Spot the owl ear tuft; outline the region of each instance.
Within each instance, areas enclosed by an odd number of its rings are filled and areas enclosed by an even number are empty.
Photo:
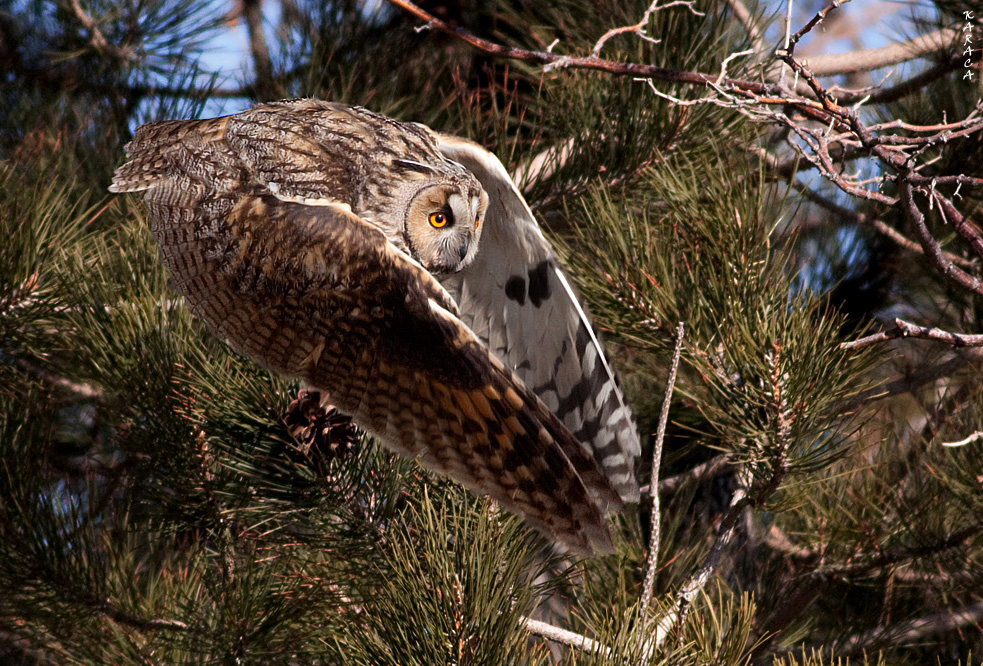
[[[418,173],[426,175],[434,175],[436,172],[431,166],[418,162],[410,160],[397,159],[392,162],[394,167],[400,168],[404,170]]]

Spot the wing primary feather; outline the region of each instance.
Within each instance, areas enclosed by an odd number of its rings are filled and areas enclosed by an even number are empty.
[[[609,379],[613,382],[616,377],[606,358],[603,352],[603,348],[595,333],[590,325],[590,321],[582,307],[577,296],[572,289],[563,273],[558,267],[554,266],[553,269],[554,274],[564,289],[581,322],[583,323],[591,342],[597,353],[597,357],[604,369]],[[620,392],[615,392],[619,403],[621,407],[627,409]]]
[[[633,466],[641,451],[637,430],[601,344],[578,297],[557,264],[556,257],[520,192],[499,160],[480,146],[460,138],[440,135],[438,144],[443,153],[474,173],[490,196],[479,254],[470,266],[444,281],[458,301],[462,319],[471,325],[485,343],[533,389],[592,453],[625,502],[639,499]]]

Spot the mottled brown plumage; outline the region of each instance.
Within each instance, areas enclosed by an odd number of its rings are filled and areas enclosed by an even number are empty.
[[[277,372],[298,378],[329,393],[331,401],[391,448],[492,497],[568,547],[580,552],[609,551],[612,545],[601,511],[622,501],[590,451],[459,318],[458,305],[431,274],[454,272],[470,264],[477,250],[487,196],[470,171],[440,154],[437,136],[421,125],[399,123],[366,111],[309,99],[260,106],[241,115],[202,121],[170,121],[142,126],[127,149],[129,161],[117,170],[112,191],[143,191],[160,254],[193,311],[236,348]],[[442,210],[452,222],[429,235],[421,221],[434,213]]]

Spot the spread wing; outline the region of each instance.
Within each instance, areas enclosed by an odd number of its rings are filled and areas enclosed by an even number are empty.
[[[140,129],[126,151],[130,161],[118,170],[112,191],[143,191],[161,255],[193,311],[236,348],[277,372],[294,376],[330,393],[332,401],[391,448],[492,497],[568,547],[583,553],[611,550],[611,541],[598,503],[619,501],[590,456],[579,455],[571,433],[514,374],[498,361],[457,317],[455,302],[427,271],[388,242],[382,232],[352,213],[348,206],[324,200],[314,204],[282,199],[253,177],[226,140],[227,119],[157,123]]]
[[[476,175],[490,197],[480,247],[474,262],[459,273],[440,279],[461,308],[461,318],[489,348],[535,392],[594,457],[622,498],[629,502],[639,499],[633,464],[641,451],[636,427],[600,343],[581,304],[569,284],[529,208],[498,158],[476,144],[456,137],[440,135],[439,148],[445,156],[462,164]]]

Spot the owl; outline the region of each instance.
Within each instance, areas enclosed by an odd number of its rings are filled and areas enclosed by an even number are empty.
[[[279,373],[295,377],[331,395],[331,401],[389,448],[494,499],[565,548],[585,555],[613,548],[603,514],[639,497],[633,470],[640,446],[632,418],[589,320],[533,216],[502,164],[477,144],[355,107],[309,99],[267,103],[231,117],[151,123],[138,128],[109,190],[142,193],[161,256],[193,313],[238,351]]]

